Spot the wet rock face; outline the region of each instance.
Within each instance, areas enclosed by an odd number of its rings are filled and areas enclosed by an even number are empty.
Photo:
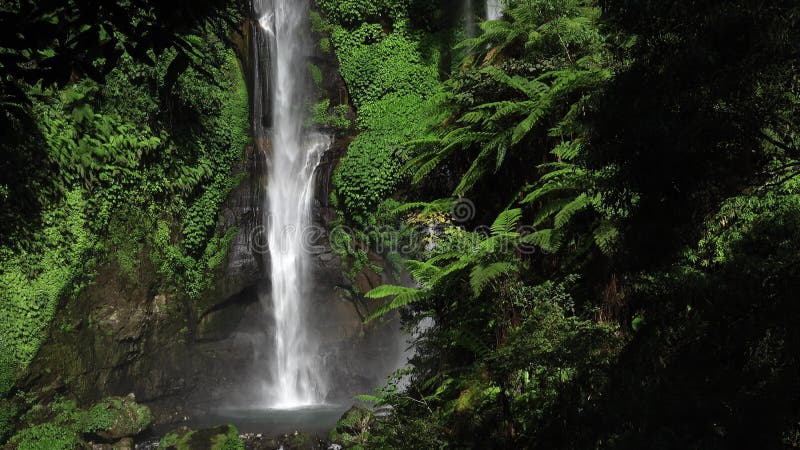
[[[49,330],[49,335],[18,387],[30,392],[50,391],[78,400],[82,404],[90,404],[106,396],[134,392],[139,400],[151,406],[157,423],[166,423],[181,420],[203,406],[223,398],[225,390],[243,381],[242,376],[253,357],[253,343],[241,338],[241,329],[263,327],[261,308],[254,288],[263,284],[264,261],[250,250],[249,235],[259,222],[258,193],[260,163],[249,151],[239,170],[247,176],[224,205],[219,226],[223,230],[236,227],[239,231],[231,246],[227,260],[217,273],[214,289],[198,301],[161,291],[164,284],[152,266],[146,249],[140,256],[140,267],[132,280],[122,273],[114,261],[100,267],[94,280],[74,299],[64,303]]]
[[[186,342],[183,330],[188,324],[189,311],[184,301],[161,294],[151,294],[149,287],[154,281],[154,270],[145,264],[140,271],[141,279],[135,282],[123,278],[114,263],[100,268],[94,283],[84,289],[76,299],[67,303],[59,312],[50,329],[50,335],[29,367],[21,386],[26,390],[33,391],[51,388],[87,403],[94,402],[107,395],[123,395],[134,391],[144,401],[182,390],[184,381],[167,373],[182,373]],[[141,377],[144,372],[152,376]]]
[[[244,162],[233,176],[244,176],[243,181],[230,194],[222,209],[219,227],[224,230],[235,228],[239,231],[231,242],[223,274],[219,279],[214,292],[206,296],[207,308],[213,308],[215,302],[224,302],[265,277],[267,260],[264,256],[266,249],[265,236],[260,233],[265,196],[263,190],[265,184],[266,162],[263,156],[257,153],[255,146],[249,145],[246,150]]]

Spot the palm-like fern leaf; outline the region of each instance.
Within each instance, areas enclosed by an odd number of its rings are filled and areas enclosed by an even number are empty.
[[[516,229],[522,216],[522,210],[518,208],[506,210],[499,214],[491,227],[492,236],[497,236],[506,235],[515,232]]]
[[[488,265],[479,265],[472,268],[470,275],[470,285],[472,289],[474,297],[479,297],[483,292],[489,283],[502,276],[508,275],[518,270],[518,265],[511,262],[496,262]]]
[[[605,255],[609,255],[613,253],[619,238],[619,231],[610,221],[604,221],[594,230],[593,234],[594,242]]]
[[[378,299],[394,296],[391,301],[378,308],[365,319],[365,322],[369,322],[383,316],[389,312],[419,301],[423,298],[423,294],[421,290],[407,287],[392,285],[381,285],[365,294],[365,298]]]
[[[592,200],[586,193],[582,193],[573,200],[564,206],[556,215],[554,219],[554,224],[555,228],[563,228],[577,213],[586,209],[592,204]]]

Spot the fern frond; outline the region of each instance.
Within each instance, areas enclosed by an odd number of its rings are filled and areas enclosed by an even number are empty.
[[[515,127],[512,136],[512,144],[516,145],[524,139],[528,135],[544,116],[547,109],[547,107],[540,106],[532,111],[530,114]]]
[[[518,208],[503,211],[503,212],[498,215],[491,227],[492,235],[496,236],[515,232],[517,226],[522,216],[522,210]]]
[[[376,319],[385,315],[390,312],[408,305],[420,301],[423,297],[422,290],[393,285],[381,285],[365,294],[365,298],[378,299],[394,296],[392,300],[386,304],[380,307],[373,312],[364,320],[366,324]]]
[[[390,213],[391,215],[396,216],[406,213],[413,210],[423,208],[429,204],[426,202],[409,202],[400,205],[391,210]]]
[[[452,332],[452,341],[461,347],[473,352],[479,359],[484,359],[489,356],[491,352],[491,348],[477,336],[467,330],[459,329]]]
[[[603,254],[610,255],[614,252],[619,238],[619,231],[610,221],[604,221],[594,230],[593,235],[594,241]]]
[[[488,172],[487,161],[489,158],[492,149],[489,147],[484,147],[475,159],[468,170],[464,175],[457,186],[454,191],[454,195],[458,197],[464,197],[484,175],[484,174]]]
[[[423,284],[437,276],[441,269],[429,261],[424,262],[413,260],[406,261],[406,266],[414,279]]]
[[[364,403],[373,403],[377,405],[384,403],[387,400],[382,396],[371,395],[365,394],[355,395],[355,399]]]
[[[555,192],[563,192],[571,190],[571,186],[552,181],[542,184],[524,198],[521,202],[523,204],[528,204],[533,203]]]
[[[532,80],[519,76],[510,76],[499,68],[492,66],[488,66],[481,70],[489,75],[497,81],[524,94],[532,99],[539,97],[548,91],[548,86],[537,79]]]
[[[521,242],[527,244],[536,246],[547,252],[554,253],[560,249],[561,243],[561,235],[557,230],[551,229],[543,229],[525,236],[521,240]]]
[[[441,158],[438,156],[434,156],[424,163],[416,168],[412,177],[412,183],[417,184],[421,182],[421,180],[437,167],[441,162]]]
[[[444,279],[453,275],[465,269],[474,263],[472,255],[466,255],[444,267],[435,277],[430,280],[431,286],[436,286]]]
[[[566,205],[572,201],[571,197],[570,198],[557,199],[547,202],[540,208],[536,212],[536,216],[532,223],[532,227],[537,227],[549,219],[558,212],[562,210]]]
[[[488,118],[486,114],[480,111],[472,111],[465,113],[460,117],[456,120],[460,123],[473,124],[477,124],[483,122]]]
[[[470,285],[473,291],[474,297],[479,297],[483,292],[489,283],[502,276],[505,276],[515,272],[518,270],[518,265],[511,262],[496,262],[486,266],[480,265],[473,268],[470,274]]]
[[[573,161],[580,153],[582,149],[582,145],[580,141],[576,140],[572,140],[566,141],[560,143],[553,149],[551,153],[556,156],[560,159],[566,161]]]
[[[592,200],[589,196],[584,193],[582,193],[572,201],[563,207],[556,215],[554,221],[554,227],[557,229],[561,228],[569,222],[575,214],[591,206]]]

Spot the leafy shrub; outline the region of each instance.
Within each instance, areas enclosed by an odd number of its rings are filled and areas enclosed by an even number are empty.
[[[376,19],[382,17],[397,18],[405,13],[410,0],[318,0],[317,4],[328,18],[340,24],[347,26],[353,26],[362,22],[368,19]]]
[[[352,122],[347,116],[350,111],[350,107],[345,104],[336,106],[331,108],[329,99],[324,99],[315,105],[313,111],[312,120],[314,124],[340,129],[348,129],[352,127]]]
[[[6,393],[15,373],[24,369],[36,353],[61,300],[74,296],[91,277],[97,264],[116,258],[123,273],[132,278],[145,247],[155,253],[166,285],[196,299],[211,282],[211,273],[223,260],[233,232],[223,233],[217,227],[220,206],[239,179],[231,176],[233,165],[240,159],[248,137],[248,101],[245,83],[236,57],[221,38],[227,32],[209,27],[202,36],[184,36],[195,48],[202,71],[190,68],[179,74],[168,73],[177,52],[167,49],[150,67],[125,56],[101,85],[86,78],[61,89],[28,87],[38,127],[51,163],[56,169],[53,178],[64,195],[44,203],[41,215],[42,227],[33,231],[30,241],[5,243],[0,247],[0,354],[0,396]],[[169,239],[164,240],[158,221],[164,221]]]
[[[419,49],[420,43],[408,28],[407,21],[399,21],[392,33],[386,34],[379,24],[364,24],[354,30],[336,27],[333,33],[333,40],[341,67],[341,73],[347,84],[356,107],[361,107],[367,103],[380,101],[384,96],[390,93],[428,95],[437,91],[439,86],[436,66],[429,60],[424,59]]]
[[[90,270],[93,255],[103,248],[89,228],[87,213],[88,206],[81,189],[76,189],[67,193],[63,203],[56,209],[46,212],[43,219],[45,227],[37,236],[36,248],[15,254],[7,250],[0,254],[3,263],[0,269],[0,315],[4,318],[0,323],[0,348],[5,356],[2,370],[3,384],[9,385],[8,377],[14,368],[24,368],[34,356],[46,333],[46,328],[54,316],[59,299],[71,293],[80,282],[80,278]]]
[[[75,450],[81,441],[80,437],[75,430],[65,426],[52,423],[46,423],[25,429],[16,435],[11,440],[12,443],[17,443],[17,450]]]
[[[374,420],[374,418],[370,410],[360,407],[353,407],[340,419],[330,434],[330,440],[349,449],[356,450],[362,450],[367,449],[371,439],[371,430]]]
[[[390,194],[400,180],[401,150],[404,143],[425,133],[427,123],[436,117],[427,107],[427,100],[439,90],[436,67],[424,60],[418,48],[420,44],[409,30],[405,21],[400,19],[392,33],[388,34],[378,24],[363,24],[352,31],[339,26],[334,29],[333,38],[342,73],[358,111],[358,127],[363,131],[352,143],[333,176],[342,211],[352,222],[369,223],[369,212]]]
[[[6,437],[13,431],[14,422],[17,412],[16,407],[12,403],[5,400],[0,400],[0,442],[4,442]]]
[[[140,433],[150,425],[153,419],[152,413],[148,407],[138,404],[132,399],[128,397],[109,397],[95,405],[82,414],[81,421],[81,432],[96,434],[108,440],[114,440],[129,436],[134,436]]]
[[[110,397],[87,409],[79,409],[73,401],[58,400],[49,405],[37,405],[22,419],[34,422],[12,437],[9,441],[19,449],[42,450],[73,450],[86,440],[87,436],[99,435],[106,439],[113,440],[137,435],[151,424],[152,418],[149,408],[137,404],[130,398]],[[47,421],[41,422],[41,417],[50,417]]]

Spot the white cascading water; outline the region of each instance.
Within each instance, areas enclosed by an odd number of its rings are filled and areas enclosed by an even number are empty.
[[[503,9],[502,5],[501,0],[486,0],[487,20],[496,20],[501,18]]]
[[[309,89],[307,60],[310,50],[310,33],[307,29],[308,0],[253,0],[262,38],[256,38],[254,52],[258,62],[268,58],[267,73],[264,64],[254,64],[254,126],[257,144],[265,155],[268,166],[264,223],[267,227],[270,262],[271,295],[263,299],[265,310],[272,311],[275,325],[274,352],[270,355],[269,380],[264,386],[262,402],[269,408],[288,409],[323,403],[326,393],[326,385],[318,356],[314,333],[309,333],[307,327],[307,294],[310,259],[303,241],[307,227],[311,226],[311,209],[314,191],[314,174],[321,155],[330,146],[330,137],[305,128]],[[265,116],[268,107],[271,114]],[[270,137],[271,145],[266,143]]]
[[[477,32],[477,28],[475,18],[475,13],[473,4],[472,0],[465,0],[464,5],[464,16],[466,24],[466,38],[474,38]]]

